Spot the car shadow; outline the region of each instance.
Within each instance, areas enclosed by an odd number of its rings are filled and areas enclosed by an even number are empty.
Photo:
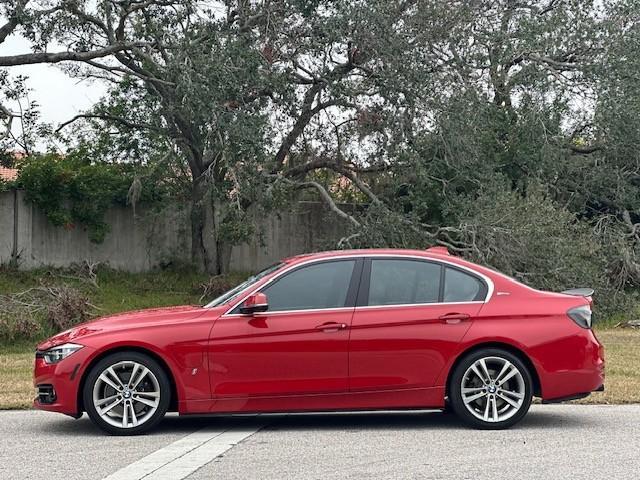
[[[447,414],[437,411],[418,411],[414,412],[355,412],[333,413],[304,413],[288,414],[179,416],[171,413],[155,428],[146,435],[185,435],[201,429],[260,428],[282,431],[331,430],[339,431],[400,429],[407,430],[464,430],[469,428],[453,414]],[[537,409],[531,412],[511,430],[550,429],[558,428],[567,429],[575,429],[587,427],[596,423],[591,415],[577,415],[572,412],[543,411],[545,409]],[[44,433],[59,435],[89,436],[104,435],[89,419],[86,414],[76,421],[60,417],[38,424],[34,427]]]
[[[383,412],[351,413],[293,414],[281,417],[269,424],[266,428],[281,430],[377,430],[393,429],[414,430],[470,430],[470,427],[460,420],[456,415],[430,411],[431,412]],[[529,412],[525,418],[510,430],[551,429],[560,427],[564,429],[584,428],[593,424],[593,418],[585,415],[566,415],[555,412],[547,412],[538,410]]]

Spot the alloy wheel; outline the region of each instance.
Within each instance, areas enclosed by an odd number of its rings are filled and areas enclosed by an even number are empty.
[[[148,368],[142,364],[131,360],[124,360],[109,366],[100,373],[93,386],[92,397],[95,410],[103,421],[116,428],[127,429],[141,426],[151,418],[157,410],[160,403],[161,390],[159,382],[155,374]]]
[[[525,403],[526,395],[525,381],[522,374],[516,365],[504,358],[495,356],[487,356],[477,360],[469,366],[462,377],[461,386],[461,394],[463,403],[466,408],[473,416],[482,421],[491,423],[504,422],[518,413]]]

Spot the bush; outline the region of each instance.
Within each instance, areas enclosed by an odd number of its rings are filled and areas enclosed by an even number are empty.
[[[66,158],[51,154],[30,157],[22,164],[16,185],[24,190],[28,201],[33,202],[47,217],[52,224],[74,229],[77,223],[86,226],[90,241],[101,244],[109,230],[109,226],[104,220],[104,215],[109,208],[115,205],[127,205],[132,199],[129,192],[132,185],[136,185],[135,202],[152,203],[163,199],[164,191],[156,172],[147,172],[140,167],[135,167],[129,164],[93,164],[78,153],[71,152]],[[147,175],[143,186],[140,181],[140,175]]]
[[[41,337],[45,333],[56,333],[88,319],[93,307],[89,302],[86,296],[79,291],[66,285],[52,286],[41,285],[21,292],[5,295],[0,295],[0,339],[7,341],[14,341],[18,339],[32,339]]]
[[[209,278],[207,282],[201,285],[202,294],[199,301],[209,301],[214,299],[233,288],[241,282],[245,276],[239,275],[220,275]]]
[[[13,342],[17,340],[31,339],[40,338],[42,331],[41,323],[35,318],[24,314],[24,311],[18,310],[10,313],[5,311],[0,312],[0,339],[6,341]]]
[[[590,224],[580,220],[571,212],[554,203],[541,188],[530,188],[526,196],[514,191],[495,189],[486,191],[471,202],[467,198],[459,204],[461,241],[469,247],[465,255],[474,261],[490,266],[535,288],[557,291],[575,287],[592,287],[596,290],[595,299],[601,313],[609,314],[626,309],[632,301],[631,296],[618,288],[612,281],[612,269],[617,255],[595,235]]]
[[[52,298],[52,302],[48,305],[46,318],[49,326],[53,331],[60,331],[65,330],[77,324],[87,320],[90,316],[91,306],[87,297],[78,290],[65,286],[55,287],[49,289],[49,294]]]

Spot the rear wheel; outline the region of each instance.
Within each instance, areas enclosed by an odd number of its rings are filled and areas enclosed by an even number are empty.
[[[507,351],[492,348],[479,350],[465,357],[458,365],[452,374],[450,386],[450,397],[451,405],[458,416],[473,427],[484,429],[502,429],[510,427],[522,419],[529,409],[532,398],[532,381],[530,372],[518,357]]]
[[[138,352],[119,352],[108,356],[98,362],[91,370],[84,385],[83,398],[85,409],[93,422],[107,433],[118,435],[133,435],[143,433],[155,426],[164,416],[169,406],[171,391],[169,380],[163,368],[152,358]]]

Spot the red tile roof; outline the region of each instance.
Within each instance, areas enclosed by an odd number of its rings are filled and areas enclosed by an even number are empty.
[[[17,169],[7,168],[0,166],[0,179],[7,181],[12,181],[16,179],[18,175],[18,171]]]

